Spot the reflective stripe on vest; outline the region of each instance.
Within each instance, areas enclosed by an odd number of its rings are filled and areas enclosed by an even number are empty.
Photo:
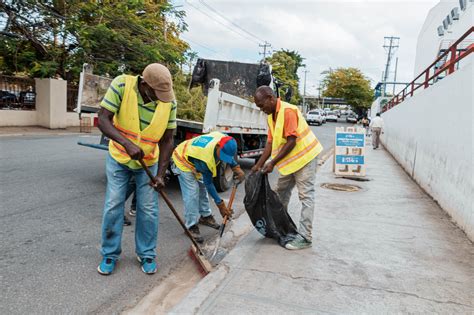
[[[187,172],[192,172],[198,175],[193,163],[188,159],[191,157],[205,162],[207,166],[212,173],[213,177],[217,176],[217,164],[220,162],[215,160],[214,156],[215,148],[221,139],[227,135],[219,132],[211,132],[211,133],[202,135],[186,141],[182,142],[175,150],[172,157],[175,164],[180,170]]]
[[[290,153],[277,163],[276,167],[282,175],[289,175],[299,170],[316,157],[323,149],[323,147],[309,127],[298,108],[295,106],[281,101],[280,107],[275,124],[274,125],[272,115],[268,115],[268,125],[272,134],[272,150],[271,157],[275,158],[287,141],[283,136],[284,130],[284,118],[286,109],[296,110],[298,116],[297,137],[295,146]]]
[[[144,130],[140,130],[140,122],[138,108],[138,96],[135,88],[137,84],[138,77],[126,75],[125,78],[125,84],[123,96],[119,111],[114,116],[113,122],[115,127],[122,135],[141,148],[145,155],[144,160],[146,165],[150,166],[156,163],[159,157],[159,148],[158,143],[166,130],[172,105],[171,103],[165,103],[158,101],[153,117],[150,123]],[[123,146],[111,140],[109,143],[109,151],[112,157],[118,162],[122,164],[127,164],[131,159]]]

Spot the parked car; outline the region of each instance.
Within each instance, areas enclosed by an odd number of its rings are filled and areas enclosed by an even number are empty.
[[[27,106],[31,106],[35,105],[35,92],[27,91],[21,91],[19,97],[20,103]]]
[[[323,124],[323,117],[320,112],[321,111],[315,110],[310,110],[306,115],[306,120],[309,125],[315,124],[319,125],[318,126]]]
[[[0,90],[0,101],[6,103],[13,103],[17,101],[17,99],[16,95],[10,92],[6,91]]]
[[[355,115],[351,114],[352,115],[348,115],[346,118],[346,122],[351,123],[357,123],[357,117]]]
[[[328,121],[332,121],[336,122],[338,121],[338,117],[336,113],[331,111],[326,113],[327,114],[326,119]]]

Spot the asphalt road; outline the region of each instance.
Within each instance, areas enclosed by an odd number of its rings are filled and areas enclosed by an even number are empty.
[[[175,219],[164,203],[160,203],[160,222],[158,244],[158,254],[159,272],[152,276],[142,274],[134,253],[134,225],[124,228],[122,243],[123,251],[115,273],[107,278],[98,274],[96,268],[99,261],[100,229],[105,187],[104,165],[106,152],[76,145],[79,136],[36,136],[0,137],[0,216],[1,220],[0,239],[0,275],[1,291],[0,314],[38,313],[115,313],[137,302],[186,258],[189,243]],[[335,122],[312,128],[327,151],[333,146]],[[183,209],[177,182],[172,180],[166,189],[178,209]],[[240,187],[235,204],[239,207],[243,198],[243,187]],[[215,230],[205,227],[200,230],[209,237],[215,234]],[[247,170],[252,164],[252,160],[243,160],[242,164]],[[275,182],[276,174],[272,174],[271,182]]]

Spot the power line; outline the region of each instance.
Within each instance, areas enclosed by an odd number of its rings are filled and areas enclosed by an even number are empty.
[[[214,53],[218,53],[217,51],[202,44],[200,44],[192,40],[184,38],[183,36],[180,37],[186,41],[190,42],[205,49]]]
[[[245,34],[240,33],[233,29],[228,25],[225,24],[220,21],[215,19],[215,18],[199,8],[189,2],[190,1],[185,0],[186,3],[201,13],[212,19],[214,22],[218,23],[238,35],[254,43],[259,44],[259,42],[251,38],[244,35]]]
[[[239,25],[235,23],[231,20],[208,4],[203,0],[199,0],[199,2],[205,6],[207,8],[212,11],[216,14],[242,31],[261,42],[265,42],[266,41],[262,39],[250,32],[246,30]]]
[[[192,40],[187,39],[182,36],[181,37],[182,39],[189,42],[194,44],[195,45],[199,46],[213,53],[222,58],[226,59],[227,57],[227,56],[207,46],[196,42]]]

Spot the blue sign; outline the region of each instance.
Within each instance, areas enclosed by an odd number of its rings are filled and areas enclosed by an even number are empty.
[[[364,147],[365,143],[364,145],[365,138],[364,134],[356,133],[337,133],[336,141],[336,145],[338,146],[357,147]]]
[[[336,164],[350,165],[354,165],[355,164],[360,165],[364,164],[364,156],[358,155],[336,155]]]
[[[199,136],[201,137],[197,137],[192,143],[193,146],[197,146],[203,148],[205,148],[209,142],[210,143],[213,139],[213,137],[205,136]]]

